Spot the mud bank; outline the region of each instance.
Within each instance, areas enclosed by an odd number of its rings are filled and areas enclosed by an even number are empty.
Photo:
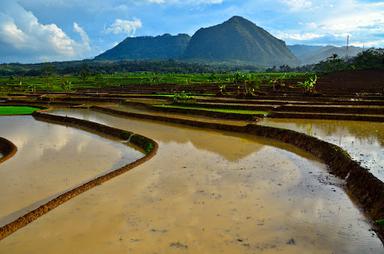
[[[83,120],[73,118],[49,115],[42,113],[36,112],[32,114],[36,120],[56,123],[65,125],[112,137],[117,138],[123,141],[127,141],[132,144],[142,149],[146,154],[144,157],[113,171],[100,176],[68,191],[64,193],[26,214],[0,228],[0,240],[1,240],[40,217],[62,204],[71,199],[86,191],[128,171],[133,168],[143,163],[153,157],[156,153],[158,146],[156,142],[141,135],[126,131]]]
[[[384,116],[382,115],[359,115],[337,114],[315,113],[311,113],[305,112],[307,113],[297,112],[273,112],[268,115],[268,117],[273,118],[293,118],[304,119],[337,120],[342,120],[361,121],[380,122],[384,122]]]
[[[159,107],[152,105],[147,104],[138,102],[130,102],[126,101],[121,104],[149,110],[156,112],[171,113],[176,113],[192,115],[209,117],[226,119],[231,120],[253,121],[263,116],[260,114],[246,114],[234,113],[218,112],[206,110],[199,110],[198,108],[194,109],[190,108],[186,109],[181,108],[163,107]],[[174,104],[178,106],[178,104]]]
[[[0,105],[7,106],[30,106],[37,107],[41,109],[45,109],[50,106],[63,106],[72,107],[80,105],[78,104],[80,103],[61,102],[57,102],[51,101],[53,102],[48,101],[28,100],[7,100],[7,101],[0,103]]]
[[[142,114],[147,114],[161,116],[176,118],[186,119],[200,121],[204,121],[223,124],[238,125],[242,126],[246,123],[248,123],[248,121],[238,120],[232,120],[220,118],[216,118],[207,116],[195,115],[176,113],[171,113],[156,111],[149,110],[145,108],[132,106],[128,106],[120,104],[118,105],[97,105],[106,108],[108,108],[126,112]]]
[[[4,138],[0,137],[0,154],[2,155],[0,158],[0,163],[1,163],[11,158],[17,151],[17,147],[10,141]]]
[[[264,99],[257,97],[253,99],[240,99],[221,97],[200,97],[196,98],[196,102],[207,103],[226,103],[249,104],[263,104],[282,105],[289,104],[312,105],[332,105],[337,104],[335,105],[368,106],[384,106],[384,101],[380,100],[369,100],[357,98],[357,99],[351,97],[343,99],[344,100],[338,99],[338,100],[331,98],[326,99],[319,97],[314,100],[308,99],[304,97],[298,97],[297,100],[291,99],[290,97],[281,99],[282,100],[274,99]]]
[[[91,107],[92,110],[119,116],[124,116],[182,124],[197,127],[221,130],[251,134],[276,140],[296,146],[314,155],[324,161],[329,167],[329,172],[345,180],[348,193],[352,198],[364,211],[368,217],[374,221],[380,219],[384,218],[384,183],[378,179],[365,168],[359,165],[359,163],[353,160],[345,150],[337,146],[308,135],[294,131],[285,129],[249,124],[245,126],[237,126],[203,122],[159,116],[140,114],[125,112],[99,107]],[[384,238],[384,227],[375,225],[375,230],[383,241]]]
[[[380,106],[373,106],[351,105],[342,105],[334,104],[322,105],[304,104],[299,102],[297,103],[287,103],[281,104],[277,103],[276,105],[272,104],[266,104],[260,103],[248,104],[232,102],[233,103],[222,103],[218,101],[213,103],[206,102],[182,103],[173,103],[172,105],[188,107],[215,108],[229,109],[240,110],[255,110],[270,111],[289,112],[312,113],[324,113],[347,114],[353,114],[376,115],[384,115],[384,107]]]
[[[263,116],[259,114],[251,114],[229,113],[200,110],[198,108],[226,109],[243,110],[253,110],[268,111],[268,117],[275,118],[290,118],[313,119],[346,120],[363,121],[380,122],[384,122],[384,108],[378,107],[362,106],[364,107],[354,106],[346,107],[333,105],[319,106],[307,105],[303,107],[299,105],[275,105],[271,104],[267,105],[261,105],[253,104],[246,105],[231,103],[233,104],[218,103],[220,104],[210,103],[177,103],[171,105],[180,106],[185,106],[196,107],[196,109],[189,108],[189,109],[166,107],[158,107],[140,102],[135,102],[125,101],[121,104],[153,111],[169,113],[176,113],[201,116],[207,116],[217,118],[233,120],[252,121],[262,118]]]

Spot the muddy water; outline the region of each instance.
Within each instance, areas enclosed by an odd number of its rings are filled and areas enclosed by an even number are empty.
[[[142,153],[115,140],[111,140],[79,130],[58,125],[50,124],[38,121],[29,116],[13,116],[11,117],[0,117],[0,136],[4,137],[11,141],[17,146],[18,150],[14,157],[0,165],[0,226],[6,224],[64,191],[72,188],[97,176],[102,173],[122,166],[143,156]]]
[[[366,253],[383,253],[383,247],[360,212],[349,199],[340,186],[340,182],[325,172],[327,167],[312,157],[286,145],[243,135],[238,135],[130,119],[123,119],[98,113],[78,110],[56,112],[100,122],[146,135],[155,139],[159,144],[158,154],[151,160],[131,171],[73,199],[0,242],[0,253],[184,253]]]
[[[377,177],[384,182],[384,123],[348,121],[322,120],[300,119],[265,119],[258,123],[265,125],[291,129],[305,133],[335,144],[345,149],[355,160],[360,162],[365,167],[369,169]]]
[[[127,105],[109,104],[111,105],[105,105],[104,107],[121,111],[128,112],[143,114],[149,114],[153,115],[160,116],[190,120],[199,121],[203,121],[213,123],[217,123],[234,125],[238,125],[240,126],[245,125],[249,123],[256,123],[253,121],[231,120],[225,119],[219,119],[212,117],[203,116],[189,115],[179,113],[165,112],[156,111],[138,108],[137,108]]]

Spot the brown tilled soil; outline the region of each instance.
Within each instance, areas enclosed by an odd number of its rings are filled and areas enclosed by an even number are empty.
[[[384,93],[384,70],[360,70],[358,71],[345,71],[326,75],[320,78],[316,89],[320,92],[347,93],[361,93],[365,92],[374,93]]]

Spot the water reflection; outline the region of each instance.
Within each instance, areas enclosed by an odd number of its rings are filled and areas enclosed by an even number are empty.
[[[124,119],[94,112],[72,110],[65,113],[82,119],[82,114],[91,120],[150,136],[160,143],[159,151],[155,157],[128,174],[123,175],[112,182],[85,193],[66,205],[40,219],[38,223],[6,239],[0,245],[0,250],[9,253],[22,253],[32,249],[37,253],[53,252],[66,254],[72,250],[93,253],[170,253],[174,252],[193,253],[359,253],[380,253],[384,249],[379,239],[369,231],[370,226],[342,189],[342,182],[328,174],[324,164],[302,157],[295,153],[259,142],[246,136],[194,128],[185,128],[179,125],[162,124],[134,119]],[[229,157],[225,154],[234,153],[241,147],[232,144],[255,145],[258,149]],[[59,233],[46,235],[53,228],[60,228]],[[70,217],[72,224],[66,223]]]
[[[198,149],[221,156],[227,160],[233,162],[241,160],[262,149],[267,145],[271,145],[292,151],[310,159],[317,160],[316,158],[292,146],[286,145],[280,142],[275,142],[269,139],[260,138],[256,138],[252,136],[244,135],[237,135],[233,133],[220,132],[205,130],[203,136],[200,131],[191,131],[199,128],[184,127],[179,125],[168,123],[156,122],[148,120],[137,120],[133,118],[126,121],[124,126],[129,130],[154,138],[161,144],[168,144],[172,143],[183,144],[189,144]],[[106,114],[99,114],[90,110],[84,109],[58,109],[50,112],[50,113],[59,115],[76,117],[105,124],[111,124],[112,118]],[[119,127],[118,120],[112,123]],[[222,138],[212,138],[218,135]]]
[[[259,123],[265,125],[285,128],[303,132],[340,146],[350,153],[353,158],[361,163],[361,165],[369,169],[375,176],[384,181],[384,123],[367,122],[347,121],[323,120],[299,119],[265,119]]]
[[[37,206],[44,200],[93,178],[99,174],[120,167],[141,157],[142,153],[116,141],[112,141],[77,129],[36,121],[31,116],[14,116],[10,117],[0,117],[0,136],[4,137],[11,141],[19,148],[15,156],[0,165],[0,212],[0,226],[25,213],[25,209],[31,209]]]

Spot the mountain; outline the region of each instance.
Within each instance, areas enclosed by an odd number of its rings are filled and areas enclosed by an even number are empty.
[[[223,23],[212,27],[199,29],[192,37],[184,55],[184,59],[212,62],[242,62],[255,64],[265,66],[271,66],[275,65],[279,66],[285,64],[293,66],[299,63],[298,59],[294,56],[286,46],[285,42],[276,38],[263,29],[248,20],[238,16],[235,16]]]
[[[223,62],[245,64],[250,64],[264,66],[279,66],[285,64],[293,66],[298,65],[299,61],[288,49],[285,42],[274,37],[266,31],[250,21],[238,16],[234,16],[226,22],[212,27],[202,28],[195,33],[192,38],[185,34],[181,34],[174,36],[167,34],[160,36],[152,37],[148,36],[144,37],[129,37],[113,48],[103,53],[95,58],[97,60],[149,60],[178,59],[205,62],[214,62],[218,63]]]
[[[291,51],[300,61],[301,65],[311,64],[315,64],[335,54],[342,58],[345,58],[347,54],[347,47],[323,46],[319,46],[297,45],[287,46]],[[348,49],[348,57],[353,57],[365,50],[362,48],[351,46]]]
[[[173,59],[177,59],[182,56],[190,40],[190,36],[186,34],[181,34],[174,36],[167,34],[162,35],[154,37],[150,36],[138,37],[129,37],[127,38],[112,49],[108,50],[95,58],[97,60],[152,60]]]

